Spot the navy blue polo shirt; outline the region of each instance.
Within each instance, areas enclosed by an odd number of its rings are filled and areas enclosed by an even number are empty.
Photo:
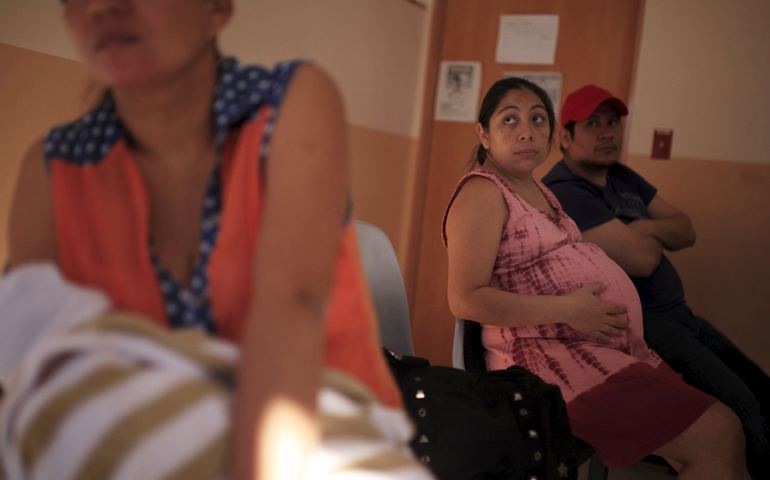
[[[658,190],[627,166],[617,163],[610,168],[607,175],[607,185],[602,187],[573,173],[562,159],[541,181],[555,194],[565,211],[576,223],[582,232],[601,225],[616,218],[626,224],[639,219],[651,219],[647,208]],[[631,278],[638,291],[644,312],[660,311],[678,305],[684,301],[684,290],[680,277],[669,259],[664,254],[659,264],[651,276],[644,278]]]

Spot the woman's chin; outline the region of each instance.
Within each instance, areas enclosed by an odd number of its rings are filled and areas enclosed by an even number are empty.
[[[520,175],[531,175],[535,169],[544,163],[545,159],[536,158],[532,158],[525,161],[520,162],[516,165],[516,169]]]
[[[101,62],[92,72],[95,78],[103,84],[111,88],[130,88],[153,84],[163,75],[149,61],[143,60],[124,61],[117,62]]]

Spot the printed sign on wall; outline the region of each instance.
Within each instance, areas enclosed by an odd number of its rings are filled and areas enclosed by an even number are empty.
[[[435,114],[435,120],[463,122],[476,122],[477,116],[477,109],[481,76],[481,62],[474,62],[442,61],[438,83]]]

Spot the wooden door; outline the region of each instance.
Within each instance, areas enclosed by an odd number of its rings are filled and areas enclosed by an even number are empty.
[[[507,71],[553,71],[562,73],[562,99],[552,99],[561,104],[566,95],[586,84],[593,83],[609,90],[629,104],[640,33],[643,0],[436,0],[434,23],[435,54],[429,71],[435,72],[439,61],[479,61],[482,65],[482,78],[479,105],[488,88]],[[427,120],[423,133],[422,186],[417,188],[417,201],[413,224],[410,258],[416,258],[412,275],[408,280],[412,305],[412,328],[416,354],[430,359],[433,364],[451,365],[454,318],[447,305],[447,258],[440,234],[441,223],[445,208],[458,181],[469,169],[472,152],[478,144],[474,124]],[[560,23],[555,65],[544,66],[499,64],[494,61],[500,14],[559,14]],[[546,162],[534,172],[539,179],[562,157],[556,144]],[[435,94],[435,73],[425,95],[432,99]]]

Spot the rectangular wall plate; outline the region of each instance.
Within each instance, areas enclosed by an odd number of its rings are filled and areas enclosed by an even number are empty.
[[[652,158],[663,159],[670,159],[671,153],[673,134],[673,129],[655,129],[654,134],[652,150]]]

